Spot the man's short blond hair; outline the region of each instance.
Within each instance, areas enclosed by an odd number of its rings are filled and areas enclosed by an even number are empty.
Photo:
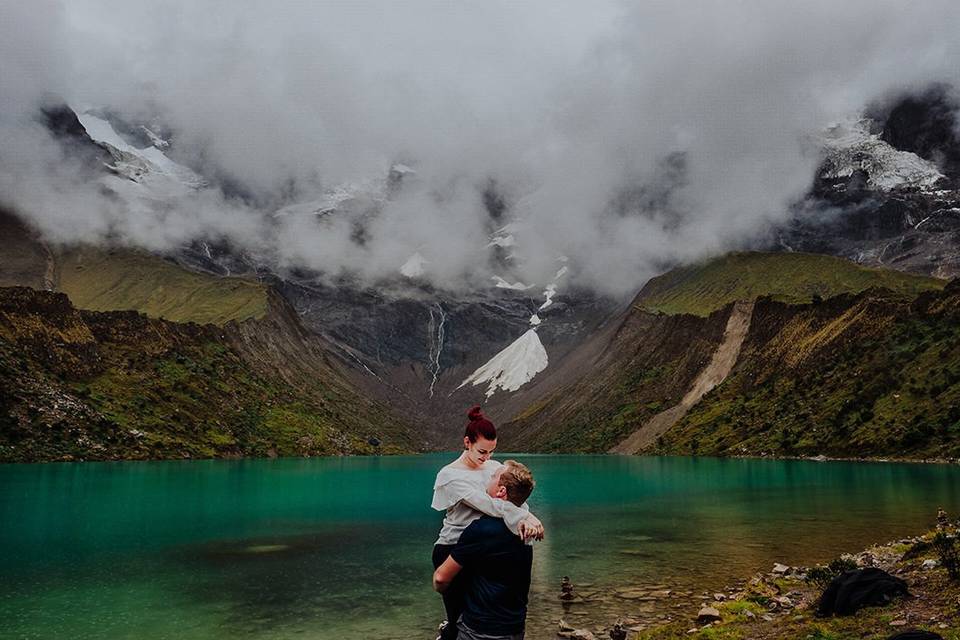
[[[522,505],[529,497],[534,489],[535,483],[531,471],[524,465],[514,460],[507,460],[504,464],[504,468],[499,477],[499,485],[506,489],[508,499],[513,503],[518,506]]]

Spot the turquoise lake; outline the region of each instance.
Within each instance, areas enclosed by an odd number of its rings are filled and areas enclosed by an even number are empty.
[[[443,516],[428,509],[434,475],[456,453],[409,457],[0,465],[0,638],[222,639],[357,638],[430,639],[442,615],[439,597],[430,590],[430,552]],[[616,614],[645,615],[636,603],[611,597],[573,613],[564,612],[556,596],[561,575],[604,594],[623,587],[660,585],[693,591],[714,590],[779,562],[806,565],[928,529],[939,506],[956,515],[960,508],[960,465],[945,465],[593,456],[517,456],[532,468],[538,484],[529,504],[547,526],[547,539],[536,546],[528,639],[550,638],[561,614],[585,624],[609,623]]]

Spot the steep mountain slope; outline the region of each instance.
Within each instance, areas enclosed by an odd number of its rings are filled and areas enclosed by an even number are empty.
[[[302,329],[295,315],[277,295],[270,296],[267,312],[260,318],[227,323],[221,327],[155,320],[132,311],[104,312],[78,311],[63,294],[16,287],[0,289],[0,452],[0,461],[340,454],[409,451],[421,447],[409,425],[357,393],[327,357],[328,346]]]
[[[268,279],[299,313],[307,327],[337,346],[344,363],[352,366],[352,380],[369,394],[409,416],[430,433],[437,447],[454,447],[461,437],[465,408],[480,402],[496,420],[505,419],[537,395],[538,384],[564,357],[604,324],[620,306],[617,302],[582,290],[551,290],[548,298],[546,291],[521,291],[504,288],[466,292],[447,292],[426,287],[410,288],[387,282],[378,290],[328,284],[319,279]],[[526,357],[515,357],[488,364],[501,352],[510,348],[516,355],[526,345]],[[525,379],[527,383],[506,389],[490,382]],[[512,372],[492,371],[505,362],[513,368]],[[491,375],[473,375],[481,369]]]
[[[0,237],[2,241],[0,248],[0,286],[12,286],[21,285],[43,290],[53,288],[55,266],[49,249],[41,242],[13,215],[0,208]]]
[[[427,446],[415,428],[360,392],[333,354],[337,347],[304,328],[292,307],[266,285],[236,278],[223,278],[188,272],[171,262],[143,253],[82,247],[49,249],[11,214],[0,215],[5,236],[0,256],[0,280],[5,285],[26,285],[36,289],[58,289],[78,299],[77,308],[63,295],[23,289],[2,289],[0,417],[3,427],[1,459],[53,459],[66,455],[88,459],[102,458],[250,455],[305,455],[417,450]]]
[[[733,255],[693,267],[679,269],[651,281],[622,316],[615,330],[600,334],[568,357],[564,374],[568,380],[544,398],[521,411],[503,430],[503,446],[512,449],[554,451],[603,451],[618,447],[623,453],[649,449],[661,435],[672,433],[674,423],[718,392],[713,387],[723,388],[728,373],[738,371],[745,349],[758,330],[758,310],[738,309],[737,301],[749,302],[760,296],[822,304],[821,298],[864,291],[872,283],[894,285],[900,293],[889,292],[890,298],[907,302],[923,292],[934,292],[944,287],[944,282],[918,276],[863,269],[835,259],[812,255],[747,253]],[[660,309],[680,310],[688,313],[663,313]]]
[[[831,126],[823,135],[824,158],[808,196],[796,206],[790,222],[778,232],[774,247],[779,250],[815,252],[840,256],[868,266],[883,267],[946,278],[960,276],[960,139],[958,135],[956,92],[943,85],[934,85],[870,107],[861,118]]]
[[[684,314],[670,316],[650,313],[634,306],[606,329],[567,357],[548,377],[564,381],[524,410],[500,429],[500,449],[510,451],[579,452],[603,452],[627,437],[641,425],[661,411],[678,403],[721,342],[729,310],[720,310],[705,318]]]
[[[960,457],[960,281],[954,281],[942,292],[926,292],[913,301],[884,290],[870,290],[855,296],[844,295],[813,305],[789,305],[764,298],[757,302],[751,330],[733,375],[698,404],[648,451],[716,455],[747,454],[930,457]]]
[[[710,391],[726,379],[738,358],[751,322],[754,302],[736,302],[730,312],[722,340],[713,354],[710,363],[701,370],[692,384],[679,403],[657,414],[637,429],[627,438],[610,449],[611,453],[636,453],[647,448],[664,434]]]

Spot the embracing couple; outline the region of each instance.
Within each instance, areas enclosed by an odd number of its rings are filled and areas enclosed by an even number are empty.
[[[459,458],[441,469],[435,481],[432,508],[445,512],[442,529],[433,551],[433,588],[442,594],[447,620],[441,627],[438,640],[522,640],[524,633],[528,593],[532,566],[532,548],[527,542],[543,538],[543,525],[528,509],[525,503],[535,485],[527,466],[511,460],[503,464],[490,459],[496,445],[496,428],[476,406],[470,410],[463,442],[464,450]]]

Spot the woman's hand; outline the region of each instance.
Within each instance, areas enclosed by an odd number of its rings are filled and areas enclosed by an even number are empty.
[[[542,522],[531,513],[520,523],[519,528],[520,537],[525,541],[532,540],[542,540],[544,536],[544,528]]]

